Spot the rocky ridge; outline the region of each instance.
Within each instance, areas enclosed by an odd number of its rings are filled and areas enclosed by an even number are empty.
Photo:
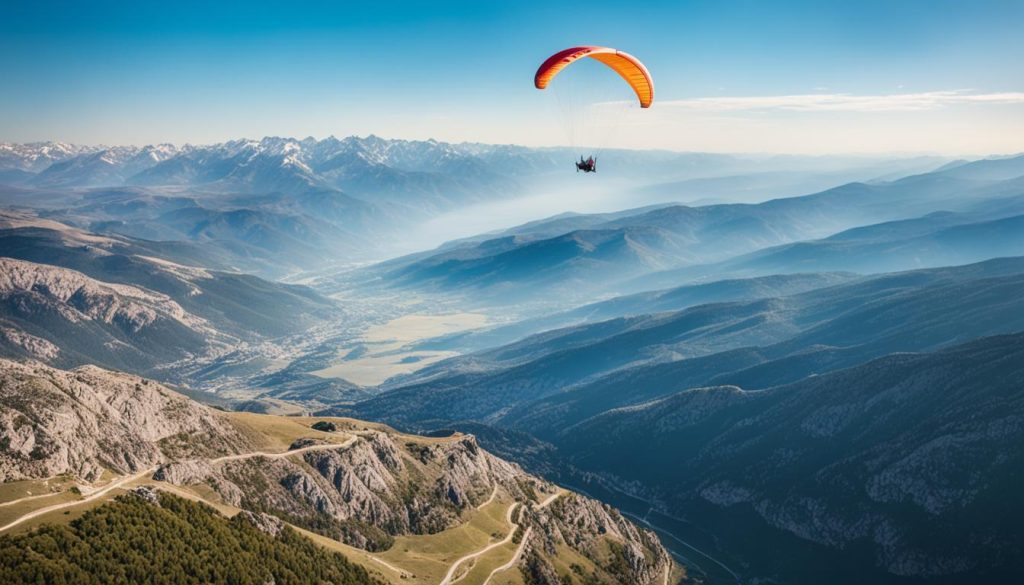
[[[56,302],[62,316],[72,321],[90,319],[109,324],[117,323],[131,333],[135,333],[161,319],[171,319],[197,332],[210,333],[211,331],[204,320],[188,313],[176,302],[166,295],[132,286],[98,281],[74,270],[8,258],[0,258],[0,295],[6,296],[20,293],[35,294]]]
[[[155,478],[177,485],[207,484],[228,504],[245,509],[264,510],[361,548],[378,549],[389,545],[389,535],[436,533],[459,523],[462,513],[485,501],[496,487],[524,498],[523,484],[550,491],[550,486],[528,476],[517,466],[499,459],[482,450],[470,434],[453,441],[429,444],[408,442],[402,446],[391,434],[380,431],[366,431],[345,448],[306,451],[293,458],[230,460],[213,464],[196,461],[182,461],[165,464],[156,473]]]
[[[561,545],[580,552],[588,558],[600,558],[604,553],[602,547],[609,547],[611,554],[605,568],[614,576],[626,582],[642,584],[661,583],[665,572],[671,568],[671,559],[653,534],[634,525],[613,508],[597,501],[574,494],[569,494],[559,498],[546,508],[528,507],[519,523],[533,528],[525,547],[524,569],[536,583],[546,585],[560,585],[562,582],[550,559],[557,556],[557,547]],[[604,539],[605,535],[611,535],[611,545]],[[653,559],[649,557],[650,551],[656,551]]]
[[[98,480],[105,469],[121,474],[135,473],[177,457],[223,455],[248,448],[248,440],[231,426],[221,414],[151,381],[132,375],[107,371],[93,366],[84,366],[67,372],[35,362],[22,363],[0,359],[0,481],[45,478],[67,473],[89,481]]]
[[[859,565],[879,568],[880,579],[927,578],[969,583],[977,574],[1008,583],[1020,575],[1019,559],[1024,546],[1018,527],[1022,508],[1011,494],[1019,492],[1024,393],[1024,333],[987,337],[932,353],[896,353],[861,365],[757,392],[731,386],[692,389],[640,405],[612,410],[578,425],[569,445],[582,454],[573,461],[585,469],[601,465],[614,471],[603,475],[610,483],[643,485],[645,490],[626,490],[658,504],[666,513],[717,523],[723,533],[731,528],[724,519],[746,518],[736,526],[763,527],[795,538],[788,546],[819,545],[821,550],[857,550]],[[730,535],[732,546],[762,551],[765,532]],[[667,459],[674,465],[654,465]]]

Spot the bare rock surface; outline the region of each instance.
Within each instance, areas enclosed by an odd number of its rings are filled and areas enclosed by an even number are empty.
[[[671,557],[654,533],[637,527],[613,508],[595,500],[570,492],[560,497],[545,508],[529,507],[524,514],[523,525],[532,526],[530,547],[534,554],[524,555],[523,569],[539,583],[560,583],[550,579],[555,572],[536,553],[555,554],[557,545],[565,545],[608,569],[619,581],[643,585],[661,583],[666,570],[671,564]],[[611,559],[605,559],[605,549],[611,550]]]
[[[466,435],[448,442],[400,444],[390,432],[370,432],[359,436],[351,445],[339,445],[337,449],[317,449],[298,453],[293,457],[272,459],[257,457],[210,464],[198,461],[173,462],[159,469],[155,478],[179,485],[203,484],[212,487],[225,503],[245,509],[269,511],[308,526],[328,525],[326,532],[356,546],[372,547],[382,531],[389,535],[434,533],[458,524],[464,512],[484,502],[497,487],[524,498],[522,485],[533,484],[541,488],[542,482],[525,474],[519,467],[497,458],[481,449],[473,436]]]
[[[272,515],[264,513],[255,513],[247,511],[241,511],[237,517],[241,520],[250,524],[259,530],[272,536],[277,536],[284,529],[284,523],[278,518]]]
[[[51,477],[66,473],[88,480],[98,479],[105,468],[120,474],[133,473],[172,459],[233,453],[246,447],[247,440],[234,429],[221,413],[199,404],[156,383],[136,376],[86,366],[69,371],[52,368],[36,362],[22,363],[0,359],[0,481]]]
[[[136,332],[150,325],[160,318],[173,319],[192,329],[201,330],[206,329],[206,323],[200,318],[189,314],[176,302],[166,295],[127,285],[101,282],[74,270],[8,258],[0,258],[0,295],[22,292],[40,295],[61,303],[64,316],[70,320],[92,319],[107,323],[121,323],[130,330]]]

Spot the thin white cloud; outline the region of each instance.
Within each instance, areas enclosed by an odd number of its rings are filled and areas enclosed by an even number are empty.
[[[660,101],[655,104],[660,108],[675,108],[706,111],[748,111],[758,110],[874,112],[931,110],[952,106],[968,104],[1024,104],[1024,92],[979,93],[969,90],[950,90],[927,92],[883,95],[817,94],[805,94],[776,96],[710,97]]]

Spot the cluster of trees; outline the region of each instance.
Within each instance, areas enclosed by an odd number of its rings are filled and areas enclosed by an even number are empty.
[[[325,432],[335,432],[338,430],[335,423],[330,421],[318,421],[312,425],[312,429]]]
[[[239,517],[229,520],[210,507],[167,494],[160,494],[158,506],[131,495],[122,496],[89,512],[66,525],[46,525],[28,534],[0,537],[0,584],[129,584],[144,583],[158,585],[210,584],[261,585],[271,582],[278,585],[331,584],[350,585],[380,585],[379,581],[341,555],[324,549],[287,527],[276,537],[266,534]]]

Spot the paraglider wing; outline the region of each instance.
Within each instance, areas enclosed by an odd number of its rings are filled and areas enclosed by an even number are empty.
[[[652,104],[654,96],[653,81],[646,67],[636,58],[628,54],[612,48],[593,46],[580,46],[563,50],[551,56],[540,66],[535,76],[535,88],[544,90],[555,76],[563,69],[581,58],[587,57],[595,59],[603,63],[620,75],[631,87],[636,94],[642,108],[648,108]]]

